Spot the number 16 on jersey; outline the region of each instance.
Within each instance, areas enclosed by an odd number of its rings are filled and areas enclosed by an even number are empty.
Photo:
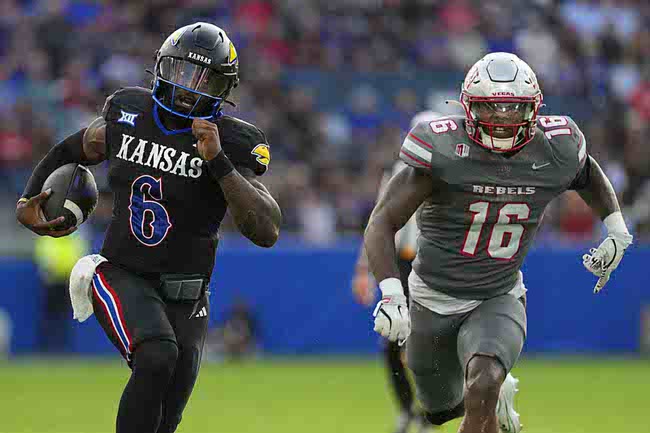
[[[492,222],[487,247],[487,253],[489,257],[494,259],[509,260],[513,258],[519,250],[522,237],[525,232],[525,228],[520,222],[526,221],[530,216],[530,206],[525,203],[505,203],[499,208],[496,222]],[[484,201],[479,201],[470,204],[468,210],[472,214],[470,226],[466,232],[461,254],[472,257],[477,254],[478,246],[486,224],[488,219],[491,203]]]

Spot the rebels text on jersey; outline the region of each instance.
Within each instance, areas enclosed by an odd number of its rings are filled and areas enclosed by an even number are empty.
[[[114,263],[139,273],[191,273],[209,276],[212,272],[218,239],[218,231],[228,206],[218,183],[209,176],[196,149],[196,140],[190,128],[172,131],[166,129],[159,119],[158,107],[152,99],[150,90],[134,87],[121,89],[108,98],[102,114],[106,121],[106,140],[109,164],[109,183],[114,195],[112,220],[106,234],[102,254]],[[233,117],[223,115],[214,121],[218,127],[222,148],[239,172],[245,175],[263,175],[270,160],[269,146],[263,133],[256,127]]]
[[[417,219],[420,233],[414,271],[433,289],[461,299],[484,299],[506,293],[512,289],[517,280],[519,270],[540,223],[545,208],[552,199],[566,190],[578,187],[584,177],[582,173],[587,157],[585,138],[571,118],[564,116],[539,116],[535,138],[520,150],[511,155],[494,153],[474,143],[466,134],[463,116],[451,116],[416,125],[406,138],[400,152],[400,158],[409,165],[430,174],[434,183],[433,194],[419,210]]]

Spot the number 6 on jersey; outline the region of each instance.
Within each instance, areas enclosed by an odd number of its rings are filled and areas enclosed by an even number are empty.
[[[138,241],[147,246],[152,247],[157,245],[165,239],[172,225],[169,219],[169,215],[165,207],[158,202],[163,199],[162,188],[162,179],[157,179],[148,175],[143,175],[134,180],[132,185],[129,209],[130,211],[130,222],[131,231]]]

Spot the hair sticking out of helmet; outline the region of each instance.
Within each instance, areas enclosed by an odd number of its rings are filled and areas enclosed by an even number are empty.
[[[168,37],[156,54],[153,85],[153,100],[163,109],[173,114],[191,119],[196,118],[209,119],[218,115],[222,105],[232,90],[238,83],[238,57],[234,46],[224,31],[218,27],[208,23],[199,22],[178,29]]]
[[[527,64],[515,55],[510,53],[491,53],[479,60],[469,71],[463,83],[460,98],[460,102],[466,113],[466,130],[472,140],[484,147],[497,152],[508,152],[521,148],[534,138],[537,114],[542,102],[542,94],[533,71]]]

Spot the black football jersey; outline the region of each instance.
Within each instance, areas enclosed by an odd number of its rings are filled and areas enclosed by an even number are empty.
[[[158,110],[163,110],[153,101],[150,90],[138,87],[120,89],[107,99],[102,114],[106,121],[106,140],[109,165],[109,183],[114,195],[112,220],[107,231],[101,254],[114,263],[138,273],[198,273],[209,276],[212,272],[219,235],[219,228],[227,208],[227,203],[218,183],[208,174],[206,165],[197,152],[196,141],[190,128],[181,130],[169,130],[161,123]],[[240,174],[260,175],[265,173],[270,160],[269,146],[263,133],[254,125],[224,114],[214,121],[218,127],[222,148]]]

